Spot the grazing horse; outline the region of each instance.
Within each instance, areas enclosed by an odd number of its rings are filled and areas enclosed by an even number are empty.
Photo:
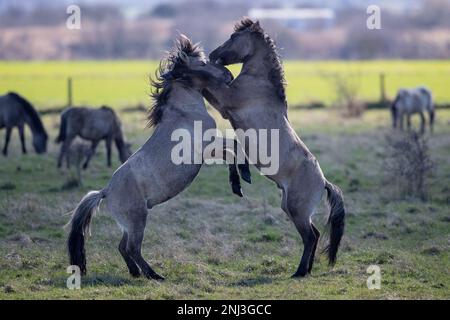
[[[107,106],[103,106],[97,109],[82,107],[72,107],[65,110],[61,115],[61,122],[59,134],[56,140],[57,143],[62,143],[58,160],[58,168],[61,167],[62,161],[74,138],[78,136],[84,139],[92,141],[91,148],[83,164],[83,169],[87,168],[89,162],[94,154],[98,144],[101,140],[105,140],[107,155],[107,166],[111,167],[111,149],[112,141],[114,140],[119,153],[119,158],[122,163],[126,161],[132,153],[124,139],[121,127],[121,122],[113,110]]]
[[[23,155],[27,153],[25,141],[24,124],[26,124],[30,127],[33,137],[33,146],[37,154],[45,153],[46,151],[48,136],[40,118],[38,114],[31,104],[25,99],[16,93],[10,92],[0,97],[0,129],[5,127],[6,131],[5,142],[3,150],[3,155],[7,155],[10,138],[13,127],[17,127],[18,129],[21,142]]]
[[[421,133],[425,133],[425,119],[424,112],[429,112],[429,117],[430,131],[432,134],[435,115],[435,111],[431,91],[425,87],[422,86],[410,89],[402,89],[398,90],[397,95],[391,106],[392,121],[394,130],[397,126],[400,121],[400,129],[403,130],[403,121],[405,114],[407,118],[407,125],[409,131],[411,128],[411,115],[415,113],[419,113],[421,120]]]
[[[102,190],[89,192],[78,205],[71,220],[71,229],[68,240],[68,247],[71,264],[79,266],[82,273],[86,273],[86,264],[84,246],[84,235],[88,229],[92,214],[103,199],[106,203],[107,208],[124,233],[119,245],[119,250],[127,265],[131,275],[139,276],[141,271],[148,279],[163,279],[149,265],[140,253],[149,209],[174,197],[187,188],[197,175],[202,165],[189,163],[175,164],[171,155],[178,143],[171,138],[175,130],[186,130],[190,133],[188,140],[192,146],[199,146],[194,134],[195,122],[202,121],[203,131],[217,128],[214,120],[208,113],[201,92],[208,82],[228,82],[232,80],[232,74],[225,68],[207,62],[201,49],[186,37],[181,35],[174,48],[162,62],[157,73],[157,79],[152,83],[156,88],[152,95],[154,102],[149,114],[149,125],[155,127],[153,134],[140,149],[133,154],[113,175],[107,186]],[[191,157],[196,155],[206,159],[204,154],[206,143],[202,141],[199,147],[190,149]],[[241,175],[249,183],[250,173],[247,166],[245,170],[241,167]],[[225,152],[221,149],[224,154],[215,156],[226,158]],[[233,162],[230,167],[237,167]]]
[[[243,63],[240,74],[229,84],[223,83],[211,83],[203,92],[204,96],[221,114],[224,118],[229,119],[235,131],[278,129],[279,135],[279,168],[276,173],[264,174],[282,190],[282,200],[281,207],[294,223],[303,240],[304,250],[299,266],[293,277],[302,277],[311,271],[320,234],[312,222],[311,218],[325,190],[328,192],[328,200],[331,210],[328,220],[330,228],[330,243],[326,249],[330,264],[335,264],[339,244],[343,235],[345,211],[342,194],[339,188],[328,181],[324,176],[317,160],[295,132],[288,120],[284,73],[274,42],[258,23],[246,18],[236,24],[234,32],[228,40],[212,52],[209,57],[211,62],[225,65]],[[260,142],[247,136],[243,138],[237,132],[237,138],[244,148],[248,157],[251,146],[261,150]],[[250,160],[262,172],[267,165],[259,157]],[[271,142],[268,149],[273,151],[274,146]]]

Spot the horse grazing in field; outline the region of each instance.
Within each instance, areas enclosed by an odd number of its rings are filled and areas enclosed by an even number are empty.
[[[407,118],[407,125],[409,131],[411,128],[411,115],[415,113],[419,113],[421,120],[421,133],[425,133],[425,119],[424,112],[429,112],[429,119],[430,131],[432,134],[435,115],[435,110],[431,92],[428,88],[420,86],[412,89],[402,89],[398,90],[397,95],[391,106],[392,121],[394,130],[397,126],[399,121],[400,128],[402,131],[404,126],[403,121],[405,114]]]
[[[2,152],[6,156],[8,152],[8,147],[10,140],[12,130],[15,126],[18,128],[23,154],[27,153],[25,140],[24,125],[26,124],[30,127],[33,137],[33,147],[38,154],[45,153],[46,151],[48,135],[37,112],[29,102],[18,94],[13,92],[10,92],[0,97],[0,128],[6,128],[5,143]]]
[[[230,84],[222,83],[210,83],[203,93],[205,97],[221,114],[224,118],[229,119],[235,130],[244,132],[250,129],[279,129],[279,167],[276,173],[264,173],[266,166],[258,156],[252,160],[248,150],[255,145],[261,151],[261,141],[256,141],[250,136],[241,137],[237,132],[237,138],[256,167],[278,186],[282,191],[282,200],[281,207],[294,223],[303,240],[304,250],[299,266],[293,277],[303,277],[312,270],[315,253],[320,234],[310,219],[326,189],[328,193],[328,201],[331,207],[328,223],[330,227],[330,242],[327,249],[330,265],[335,263],[339,244],[343,235],[345,211],[342,194],[339,188],[328,181],[324,176],[317,160],[298,136],[288,120],[284,73],[274,42],[258,23],[246,18],[236,24],[234,32],[228,40],[212,52],[209,57],[211,62],[225,65],[243,63],[241,72]],[[274,144],[270,143],[268,147],[273,153]]]
[[[86,265],[84,245],[84,236],[88,229],[92,214],[103,199],[107,203],[107,208],[122,229],[123,235],[119,245],[119,250],[127,265],[131,275],[139,276],[141,271],[147,278],[156,279],[164,278],[155,272],[141,255],[141,245],[143,240],[148,210],[172,198],[187,188],[197,175],[202,165],[186,163],[175,164],[171,154],[178,143],[172,139],[173,132],[180,129],[189,132],[189,143],[199,146],[194,133],[195,123],[201,120],[203,130],[217,128],[214,119],[208,114],[201,91],[209,82],[228,82],[232,80],[232,75],[226,68],[214,65],[206,61],[202,50],[185,36],[180,36],[176,43],[175,47],[161,63],[156,79],[153,83],[156,89],[153,93],[154,104],[149,114],[149,125],[155,127],[153,134],[140,149],[133,154],[113,175],[107,186],[102,190],[89,192],[77,206],[71,220],[71,229],[68,239],[68,247],[71,264],[79,266],[82,273],[86,273]],[[199,147],[190,149],[191,157],[200,156],[204,162],[206,142],[201,141]],[[243,179],[250,183],[250,174],[248,166],[239,168]],[[229,152],[234,154],[235,150],[222,150],[223,154],[210,155],[227,159],[225,153]],[[229,165],[230,174],[235,174],[239,180],[235,163]]]
[[[59,134],[56,140],[57,143],[62,143],[58,159],[58,168],[61,167],[62,161],[74,138],[78,136],[84,139],[92,141],[91,148],[83,165],[83,169],[86,169],[92,157],[95,153],[98,144],[101,140],[105,140],[107,155],[107,166],[111,167],[111,149],[113,139],[119,152],[119,158],[122,163],[125,162],[132,153],[127,143],[125,142],[121,127],[121,122],[113,110],[107,106],[103,106],[97,109],[82,107],[71,107],[62,112],[61,117],[61,121]]]

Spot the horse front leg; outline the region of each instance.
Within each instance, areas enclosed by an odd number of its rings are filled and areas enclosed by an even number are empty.
[[[399,115],[400,126],[400,130],[403,131],[404,129],[404,114],[402,111]]]
[[[60,152],[58,158],[57,164],[57,168],[61,168],[62,164],[63,157],[65,156],[68,151],[71,144],[74,138],[72,137],[66,137],[61,146]]]
[[[7,156],[8,145],[9,145],[12,129],[12,127],[6,127],[6,131],[4,147],[2,151],[3,155],[6,156]]]
[[[22,124],[21,123],[18,127],[19,135],[21,143],[22,149],[22,153],[25,154],[27,153],[25,141],[24,129],[24,125]]]
[[[107,137],[105,141],[106,150],[107,156],[107,166],[110,167],[111,167],[111,155],[112,141],[111,137]]]
[[[421,134],[424,134],[425,132],[425,117],[423,112],[420,112],[421,124],[420,130]]]
[[[99,142],[98,140],[94,140],[91,145],[91,147],[88,153],[84,163],[83,165],[83,169],[86,170],[90,161],[92,157],[95,153],[97,146]]]

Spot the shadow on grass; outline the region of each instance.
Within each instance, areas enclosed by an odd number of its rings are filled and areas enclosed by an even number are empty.
[[[139,279],[146,279],[144,278],[134,279],[130,277],[125,277],[112,275],[102,274],[95,274],[88,276],[83,276],[81,279],[81,288],[86,287],[98,287],[102,286],[111,287],[119,287],[127,285],[140,286],[145,285],[145,281],[140,281]],[[53,279],[49,280],[47,284],[57,288],[66,288],[67,277],[58,277]]]
[[[231,283],[229,286],[234,287],[236,286],[241,287],[252,287],[260,285],[269,284],[270,284],[274,281],[273,280],[272,278],[264,277],[258,277],[256,278],[249,278],[240,280],[236,282]]]

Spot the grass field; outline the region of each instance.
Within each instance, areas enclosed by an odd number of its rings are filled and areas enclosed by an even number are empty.
[[[62,227],[69,219],[68,214],[88,190],[103,188],[114,170],[105,167],[105,153],[102,145],[84,176],[84,187],[70,187],[69,182],[74,172],[55,169],[58,146],[53,143],[60,122],[57,115],[45,115],[43,120],[50,134],[48,155],[42,156],[33,154],[21,156],[16,130],[13,134],[9,158],[0,157],[0,299],[77,299],[131,298],[136,299],[213,298],[310,299],[361,299],[450,298],[450,202],[449,193],[450,163],[450,110],[438,110],[435,134],[429,137],[430,153],[437,166],[430,181],[430,200],[426,202],[411,198],[400,198],[383,171],[385,135],[390,134],[388,111],[367,111],[361,119],[344,119],[331,110],[301,110],[292,108],[289,113],[291,123],[318,159],[327,178],[343,188],[347,209],[347,228],[337,265],[330,270],[324,256],[320,256],[310,277],[298,280],[288,279],[297,266],[302,247],[301,241],[292,224],[279,207],[280,197],[278,189],[266,179],[253,170],[253,185],[244,185],[245,199],[240,199],[232,195],[228,185],[227,168],[220,166],[204,167],[194,183],[182,194],[151,211],[143,248],[144,255],[167,280],[161,283],[130,277],[117,249],[120,233],[113,219],[102,209],[93,220],[92,236],[87,242],[88,276],[82,280],[82,290],[71,291],[66,288],[67,255],[65,249],[66,234]],[[66,79],[73,76],[75,104],[110,105],[118,110],[138,103],[149,104],[148,76],[154,73],[157,63],[149,61],[77,62],[0,62],[0,93],[13,90],[23,94],[40,109],[63,106],[66,102]],[[431,88],[436,102],[450,102],[450,61],[298,62],[285,62],[289,105],[318,101],[331,105],[335,94],[329,80],[323,75],[336,73],[350,76],[360,84],[360,98],[376,101],[379,97],[379,73],[386,73],[387,96],[392,98],[399,87],[424,84]],[[151,130],[145,130],[145,114],[120,112],[126,134],[136,150],[151,134]],[[373,264],[381,266],[381,290],[368,290],[366,268]],[[314,219],[322,231],[327,210],[323,203]],[[222,129],[229,125],[211,110]],[[4,139],[4,131],[0,131],[0,145]],[[113,167],[120,164],[116,158]]]
[[[0,62],[0,93],[10,90],[15,90],[28,98],[40,108],[65,106],[67,99],[67,79],[70,75],[73,79],[73,103],[93,105],[108,104],[116,108],[140,103],[147,104],[150,88],[147,77],[154,74],[157,65],[156,61],[84,61],[82,62]],[[287,94],[290,105],[318,102],[331,104],[335,98],[335,92],[329,74],[348,75],[358,87],[360,98],[373,101],[380,99],[380,72],[386,75],[386,95],[392,98],[399,87],[409,87],[419,85],[425,85],[432,89],[436,101],[440,103],[450,102],[450,61],[399,61],[327,62],[305,62],[289,61],[285,62],[286,77],[288,82]],[[234,72],[238,72],[238,67],[232,67]]]
[[[293,110],[289,114],[293,126],[318,159],[327,178],[343,188],[347,209],[347,227],[337,265],[330,270],[324,256],[320,256],[310,277],[302,279],[288,279],[297,267],[302,246],[294,227],[279,207],[280,200],[279,191],[270,182],[253,171],[253,184],[244,186],[245,198],[240,199],[232,195],[227,182],[227,168],[220,166],[205,167],[190,188],[169,202],[155,208],[149,215],[143,253],[157,271],[166,276],[166,281],[162,283],[130,277],[117,249],[121,234],[112,218],[102,209],[93,219],[92,236],[87,242],[88,276],[82,280],[82,290],[68,290],[65,286],[68,261],[65,249],[66,234],[62,227],[69,219],[68,214],[88,190],[103,188],[114,170],[105,167],[105,153],[102,145],[85,175],[85,187],[69,189],[66,183],[72,173],[55,169],[58,147],[54,143],[59,119],[54,114],[43,117],[50,134],[49,154],[42,156],[32,154],[21,156],[17,134],[13,133],[11,153],[8,158],[0,157],[0,299],[123,299],[230,298],[291,299],[407,299],[450,299],[450,238],[449,193],[450,163],[450,110],[438,110],[435,135],[429,137],[430,152],[437,166],[430,181],[430,200],[402,199],[397,196],[391,183],[386,180],[383,169],[385,135],[390,133],[388,112],[383,110],[367,111],[361,119],[343,119],[331,110]],[[94,102],[129,103],[145,96],[145,76],[140,84],[109,90],[101,85],[84,88],[86,96]],[[120,113],[126,134],[135,149],[145,141],[152,131],[144,129],[144,113]],[[42,106],[58,102],[64,95],[56,95],[54,101],[48,100],[55,88],[38,84],[36,90],[31,83],[23,91]],[[42,64],[31,64],[37,75],[38,70],[63,76],[76,70],[81,74],[89,72],[89,63],[62,65],[52,64],[49,72]],[[368,290],[366,268],[373,264],[381,266],[381,290]],[[16,69],[2,62],[0,69],[3,77],[13,74],[27,74],[28,64],[16,64]],[[288,70],[288,78],[297,72],[315,69],[307,64],[294,64]],[[322,231],[327,210],[323,203],[314,218]],[[112,76],[114,66],[124,73],[123,64],[100,64],[99,69]],[[138,74],[147,68],[144,62],[130,65],[128,72]],[[112,86],[125,79],[103,79]],[[18,89],[18,83],[7,81],[9,88]],[[385,63],[401,69],[402,63]],[[441,70],[449,69],[449,63],[442,63]],[[115,158],[114,167],[120,165]],[[5,137],[1,131],[0,142]]]

